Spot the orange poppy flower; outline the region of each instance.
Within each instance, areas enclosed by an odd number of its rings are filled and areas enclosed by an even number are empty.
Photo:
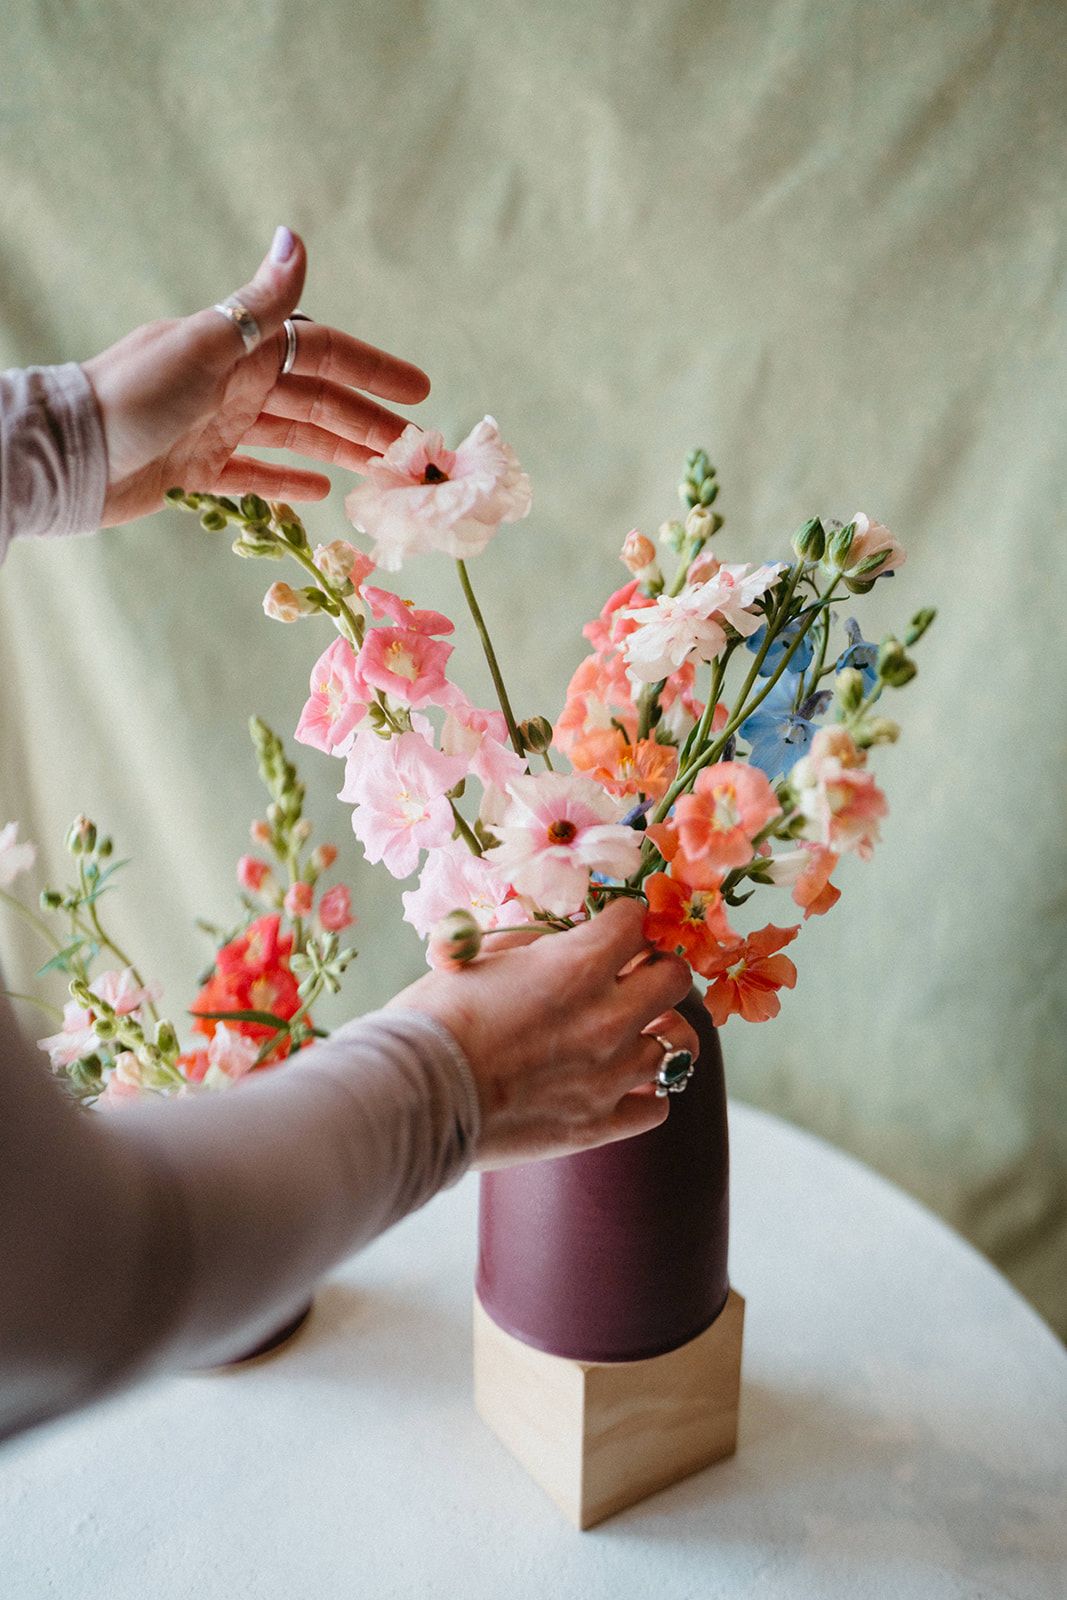
[[[705,1004],[716,1026],[721,1027],[730,1016],[736,1014],[751,1022],[767,1020],[779,1014],[780,1004],[777,992],[781,987],[794,988],[796,981],[796,969],[791,959],[778,953],[800,933],[799,925],[785,929],[770,924],[732,947],[720,950],[716,959],[705,966],[703,975],[713,979],[705,995]]]
[[[682,955],[696,971],[701,972],[719,957],[721,944],[737,945],[736,936],[726,920],[725,909],[717,886],[697,889],[663,873],[649,875],[644,886],[649,906],[644,925],[645,935],[653,945],[665,953]]]

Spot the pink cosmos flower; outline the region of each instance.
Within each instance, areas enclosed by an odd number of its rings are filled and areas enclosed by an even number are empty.
[[[879,837],[878,821],[888,813],[887,803],[872,774],[865,769],[866,754],[857,748],[850,734],[841,727],[819,728],[806,755],[793,767],[789,779],[798,810],[805,819],[802,835],[838,854],[853,850],[868,860]]]
[[[308,882],[298,881],[290,885],[284,897],[284,909],[290,918],[302,918],[310,915],[313,904],[313,888]]]
[[[92,1053],[96,1046],[92,1011],[72,999],[64,1005],[62,1029],[57,1034],[40,1039],[37,1046],[49,1055],[53,1068],[66,1067]],[[160,990],[156,984],[138,985],[130,967],[121,971],[108,971],[92,979],[91,986],[95,994],[112,1006],[118,1016],[135,1014],[144,1004],[159,998]]]
[[[722,761],[703,769],[697,776],[692,793],[680,796],[674,807],[673,820],[683,851],[697,861],[706,861],[720,871],[747,864],[753,858],[753,839],[782,809],[766,776],[758,769],[743,763]]]
[[[343,884],[337,884],[321,896],[318,909],[318,919],[323,929],[328,932],[339,932],[352,925],[355,920],[351,911],[351,899],[348,887]]]
[[[510,885],[485,857],[479,857],[460,841],[451,841],[430,853],[423,868],[417,889],[402,894],[405,918],[424,939],[442,919],[457,908],[470,912],[482,928],[488,930],[504,924],[526,922],[528,918],[521,903],[513,898]]]
[[[18,875],[32,866],[36,858],[36,850],[33,844],[27,842],[17,843],[18,821],[12,821],[0,829],[0,888],[7,889]]]
[[[512,449],[501,440],[496,421],[487,415],[454,451],[446,450],[442,434],[409,425],[381,458],[367,463],[365,481],[346,497],[346,511],[354,526],[375,539],[375,562],[387,570],[399,570],[407,557],[436,549],[461,560],[482,552],[501,524],[525,518],[531,506],[530,484]]]
[[[445,669],[453,647],[422,632],[407,628],[379,627],[368,630],[357,660],[357,669],[362,683],[383,690],[403,704],[414,707],[437,703],[446,690]]]
[[[505,789],[511,781],[526,774],[526,764],[509,745],[506,721],[501,713],[475,707],[458,688],[450,684],[448,697],[442,701],[447,710],[441,733],[441,749],[447,754],[463,758],[472,774],[484,785]]]
[[[245,855],[239,859],[237,866],[237,876],[239,885],[251,893],[258,893],[267,879],[272,875],[269,865],[256,857]]]
[[[386,741],[369,732],[358,735],[346,763],[346,781],[338,798],[356,804],[352,829],[363,844],[368,862],[382,861],[394,876],[405,879],[416,869],[421,849],[434,849],[448,842],[455,823],[447,794],[467,773],[466,761],[435,750],[418,731],[410,731]]]
[[[876,554],[884,552],[885,556],[883,563],[866,575],[871,581],[901,567],[906,559],[906,552],[891,531],[879,523],[871,521],[864,513],[857,513],[853,519],[856,529],[848,555],[848,571],[853,571],[863,562]]]
[[[652,608],[631,609],[628,614],[635,621],[636,631],[625,641],[625,654],[632,673],[643,682],[657,682],[694,659],[711,663],[726,646],[726,624],[745,637],[757,631],[762,618],[749,608],[774,584],[784,567],[779,563],[753,569],[748,565],[719,565],[714,575],[705,582],[685,587],[678,596],[660,595]]]
[[[511,881],[515,889],[554,914],[565,915],[579,910],[588,889],[591,870],[616,878],[625,878],[635,871],[640,861],[641,835],[616,821],[622,807],[589,778],[549,772],[515,780],[510,786],[511,802],[501,823],[494,829],[502,843],[486,853],[485,859]]]
[[[344,755],[356,729],[366,713],[369,697],[358,673],[356,657],[347,639],[338,636],[319,658],[312,671],[310,682],[311,695],[301,713],[295,733],[298,741],[331,754]]]

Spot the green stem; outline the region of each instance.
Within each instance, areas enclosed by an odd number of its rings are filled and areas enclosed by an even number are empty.
[[[482,846],[470,826],[460,812],[454,800],[450,799],[450,804],[455,822],[459,833],[473,853],[479,856],[483,854]]]
[[[62,1023],[63,1015],[60,1009],[32,995],[6,989],[2,991],[9,999],[25,1002],[35,1006],[42,1012],[58,1023]]]
[[[457,566],[463,592],[480,638],[512,744],[517,754],[525,760],[525,750],[506,690],[487,627],[472,588],[464,560],[457,560]]]
[[[9,905],[25,919],[28,923],[51,947],[56,952],[63,948],[62,944],[55,936],[50,928],[17,898],[0,888],[0,899]]]
[[[110,937],[103,928],[94,902],[88,900],[87,907],[90,921],[101,946],[111,951],[123,967],[129,968],[136,984],[143,990],[147,987],[144,979],[139,970],[128,956]],[[84,872],[84,867],[79,863],[79,874],[84,897],[90,893]],[[149,1000],[145,1002],[153,1021],[158,1023],[160,1019],[153,1003]]]
[[[290,554],[316,581],[316,587],[320,588],[338,604],[340,615],[348,625],[340,630],[346,634],[351,645],[357,650],[361,647],[364,630],[362,622],[352,611],[344,598],[340,596],[319,570],[311,556],[283,541]]]

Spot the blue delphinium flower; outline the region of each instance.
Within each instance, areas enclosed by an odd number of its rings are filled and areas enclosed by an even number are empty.
[[[871,691],[877,681],[878,646],[863,639],[858,622],[853,618],[849,618],[845,624],[849,645],[836,661],[836,670],[841,671],[847,668],[853,668],[861,672],[864,682],[865,691]]]
[[[803,613],[789,622],[775,638],[759,668],[759,677],[771,677],[780,665],[783,654],[788,650],[808,620],[807,613]],[[789,673],[806,671],[813,657],[813,649],[809,637],[805,637],[789,661]],[[745,641],[748,649],[754,653],[758,652],[766,638],[767,626],[766,622]]]
[[[810,700],[795,710],[794,705],[797,691],[798,675],[786,672],[755,711],[739,727],[739,733],[750,745],[749,763],[763,771],[772,780],[786,772],[801,758],[815,733],[816,725],[810,717],[824,706],[813,706]],[[824,694],[817,698],[823,702],[830,697]]]

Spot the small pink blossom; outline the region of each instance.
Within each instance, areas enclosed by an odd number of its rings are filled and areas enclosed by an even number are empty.
[[[416,608],[412,602],[403,599],[394,592],[375,587],[369,586],[364,590],[364,596],[374,617],[378,619],[387,617],[397,626],[411,631],[432,635],[448,635],[454,632],[454,623],[444,614],[431,609]]]
[[[520,903],[512,898],[510,885],[485,857],[476,856],[462,841],[450,841],[430,854],[423,868],[417,889],[403,893],[404,918],[425,938],[441,919],[457,907],[470,912],[482,928],[489,930],[501,925],[529,920]]]
[[[504,789],[512,780],[525,774],[527,765],[508,744],[507,725],[502,713],[475,707],[455,686],[450,686],[450,692],[444,702],[446,713],[441,733],[441,749],[447,754],[463,758],[472,774],[485,786],[491,785]]]
[[[49,1055],[53,1068],[68,1067],[93,1052],[96,1047],[96,1037],[92,1026],[94,1012],[71,999],[64,1006],[62,1028],[57,1034],[40,1039],[37,1046]],[[139,986],[130,967],[121,972],[110,970],[92,979],[90,986],[95,994],[110,1005],[118,1016],[133,1015],[144,1005],[159,998],[160,988],[154,984]]]
[[[494,830],[501,839],[500,845],[486,853],[485,859],[512,883],[515,889],[554,914],[564,915],[580,909],[588,889],[591,870],[613,878],[627,878],[640,863],[641,835],[615,821],[622,807],[589,778],[550,772],[515,780],[510,786],[511,802],[503,820]]]
[[[795,764],[788,778],[798,810],[804,818],[803,836],[838,854],[855,850],[863,860],[870,857],[879,838],[879,820],[889,812],[887,803],[872,774],[865,769],[866,754],[857,748],[851,735],[841,727],[819,728],[806,755]]]
[[[382,690],[403,704],[414,708],[437,703],[446,690],[445,668],[452,653],[452,646],[425,633],[406,628],[378,627],[369,630],[357,659],[357,669],[363,683]]]
[[[347,541],[338,539],[314,549],[314,562],[328,582],[339,588],[347,581],[351,582],[358,595],[366,579],[374,569],[374,563],[371,558]]]
[[[369,732],[358,735],[346,762],[346,780],[338,798],[356,805],[352,824],[370,862],[382,861],[397,878],[406,878],[415,870],[421,850],[438,848],[450,838],[455,823],[447,794],[466,774],[466,762],[435,750],[418,731],[410,731],[386,741]]]
[[[349,888],[343,884],[337,884],[321,896],[318,909],[318,919],[323,929],[328,932],[339,932],[352,925],[355,920],[351,912],[351,900]]]
[[[659,576],[659,571],[656,548],[648,538],[635,528],[630,531],[624,541],[620,555],[620,559],[625,567],[641,582]]]
[[[501,524],[525,518],[532,502],[529,481],[511,448],[501,440],[496,421],[486,416],[454,451],[446,450],[442,434],[409,425],[381,458],[367,462],[365,481],[346,497],[346,512],[356,528],[375,539],[374,559],[385,570],[398,571],[407,557],[436,549],[461,560],[482,552]]]
[[[710,549],[704,549],[691,563],[687,572],[687,583],[692,584],[702,584],[715,577],[720,568],[721,563]]]
[[[254,1069],[261,1044],[261,1041],[223,1023],[219,1023],[209,1041],[206,1052],[197,1052],[197,1064],[187,1069],[187,1076],[200,1083],[202,1088],[209,1091],[226,1089]]]
[[[310,682],[311,694],[301,713],[295,733],[297,741],[331,754],[344,754],[358,725],[366,714],[369,697],[358,673],[355,653],[346,638],[337,637],[320,657],[312,671]]]
[[[36,858],[36,850],[34,845],[27,842],[17,843],[18,824],[16,820],[6,824],[0,831],[0,888],[6,889],[14,882],[15,878],[32,866]]]
[[[857,513],[853,519],[856,529],[848,555],[848,571],[852,572],[866,560],[884,551],[885,558],[881,565],[864,576],[871,581],[899,568],[905,563],[906,553],[894,534],[882,524],[871,521],[864,513]]]
[[[237,876],[239,885],[251,893],[258,893],[265,883],[272,875],[268,863],[250,855],[244,855],[239,860],[237,866]]]
[[[302,918],[310,915],[313,904],[313,888],[308,882],[298,881],[290,885],[284,897],[284,909],[291,919]]]

